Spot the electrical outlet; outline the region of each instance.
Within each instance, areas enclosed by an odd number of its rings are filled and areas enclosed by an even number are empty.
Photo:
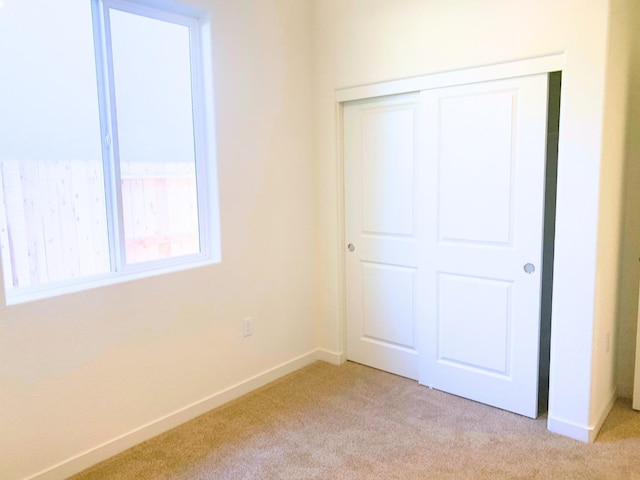
[[[253,321],[252,317],[245,317],[243,321],[243,336],[248,337],[246,336],[251,336],[253,333]]]

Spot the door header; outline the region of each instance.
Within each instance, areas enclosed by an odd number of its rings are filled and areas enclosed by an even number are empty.
[[[565,58],[564,52],[551,55],[509,62],[457,70],[435,73],[421,76],[366,85],[343,88],[336,90],[335,97],[337,102],[344,102],[369,98],[413,92],[437,88],[467,84],[559,71],[564,70]]]

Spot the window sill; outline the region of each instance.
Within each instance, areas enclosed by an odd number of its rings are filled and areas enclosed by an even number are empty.
[[[150,267],[148,262],[130,266],[124,271],[108,273],[94,276],[49,283],[45,285],[15,288],[5,292],[5,305],[9,306],[66,295],[147,278],[188,270],[199,268],[219,263],[219,260],[201,255],[193,255],[186,257],[179,257],[165,261],[156,266]]]

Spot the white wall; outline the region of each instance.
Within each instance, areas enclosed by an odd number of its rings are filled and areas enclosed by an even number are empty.
[[[628,111],[629,99],[632,25],[631,25],[633,0],[614,0],[610,2],[608,34],[603,126],[602,159],[600,171],[600,191],[598,229],[597,278],[594,318],[593,367],[591,410],[591,419],[599,418],[615,396],[617,388],[614,347],[618,328],[617,319],[626,320],[623,307],[627,306],[620,302],[622,264],[624,181]],[[621,338],[619,344],[624,344],[625,340]]]
[[[10,480],[24,478],[107,442],[281,364],[314,350],[316,344],[312,308],[312,260],[314,240],[312,162],[310,3],[296,0],[191,0],[194,5],[209,9],[212,17],[222,237],[222,262],[217,265],[0,309],[0,478]],[[256,330],[252,337],[242,338],[242,317],[253,314]]]
[[[595,308],[594,313],[593,376],[590,419],[593,425],[609,407],[616,395],[619,383],[627,380],[622,377],[619,381],[616,375],[616,359],[614,344],[621,345],[620,352],[627,351],[625,337],[631,337],[634,329],[626,312],[631,312],[636,301],[631,297],[622,296],[622,281],[624,273],[623,244],[633,239],[628,234],[624,236],[623,213],[625,191],[624,171],[628,162],[626,142],[627,134],[632,132],[627,129],[632,53],[631,53],[633,29],[631,24],[634,0],[614,0],[610,2],[607,53],[607,66],[605,82],[604,111],[598,228],[598,241]],[[637,179],[627,178],[627,185],[633,189]],[[619,322],[621,338],[616,342]],[[624,385],[621,393],[628,394],[627,389]]]
[[[640,2],[631,1],[626,18],[628,22],[627,29],[630,35],[631,43],[628,85],[629,90],[627,120],[626,155],[623,223],[624,222],[622,255],[620,263],[621,273],[619,285],[619,318],[617,364],[619,394],[626,397],[632,397],[638,306],[638,290],[640,278],[640,37],[637,33],[640,29]]]
[[[344,343],[339,254],[341,247],[339,210],[341,198],[334,96],[334,89],[455,69],[527,58],[560,52],[565,52],[566,64],[563,76],[559,157],[558,192],[551,364],[549,428],[586,441],[600,420],[602,398],[610,398],[615,347],[611,349],[606,362],[592,378],[592,344],[594,328],[612,332],[615,320],[608,306],[615,301],[613,288],[601,286],[603,281],[616,275],[616,267],[606,268],[605,244],[612,241],[610,235],[604,235],[602,247],[598,250],[598,220],[607,36],[608,0],[594,0],[586,3],[580,0],[487,0],[480,3],[472,0],[439,1],[423,0],[324,0],[315,2],[315,53],[316,182],[319,202],[317,209],[319,237],[316,271],[319,338],[324,349],[342,351]],[[619,177],[615,166],[602,181],[614,184]],[[597,293],[600,320],[593,324]],[[605,148],[617,155],[617,139]],[[619,112],[614,108],[610,116],[617,124]],[[593,392],[598,405],[592,406],[590,400]],[[596,258],[601,266],[596,277]]]
[[[563,76],[559,146],[558,184],[551,349],[549,428],[554,431],[585,440],[595,431],[594,426],[600,421],[591,418],[590,411],[596,282],[596,261],[598,230],[598,206],[599,194],[607,36],[608,0],[592,1],[587,9],[580,0],[569,0],[570,16],[567,23],[566,64]]]

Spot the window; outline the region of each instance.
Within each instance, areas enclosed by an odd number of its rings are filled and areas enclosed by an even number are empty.
[[[168,271],[219,261],[217,186],[215,178],[211,89],[206,16],[201,11],[166,0],[60,0],[52,3],[38,0],[5,0],[0,6],[0,106],[0,247],[7,304]]]

